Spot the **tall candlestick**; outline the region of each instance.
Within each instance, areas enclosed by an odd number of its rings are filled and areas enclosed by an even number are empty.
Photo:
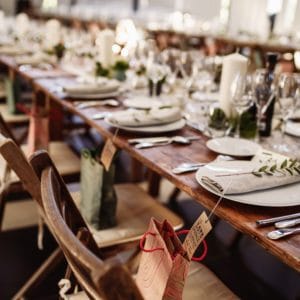
[[[107,29],[105,29],[99,33],[99,35],[97,39],[97,44],[99,48],[100,56],[100,60],[103,67],[108,67],[113,64],[113,54],[112,47],[115,41],[114,31]]]
[[[248,60],[247,58],[237,53],[228,55],[224,58],[223,63],[221,79],[220,90],[220,96],[219,100],[220,102],[220,106],[225,113],[227,117],[230,117],[232,113],[232,104],[231,85],[236,75],[239,74],[243,76],[247,73]]]

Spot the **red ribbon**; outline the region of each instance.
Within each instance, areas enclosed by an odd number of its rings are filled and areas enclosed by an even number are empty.
[[[156,236],[156,234],[151,232],[145,232],[145,233],[140,240],[139,246],[140,244],[140,249],[144,252],[150,253],[153,252],[162,250],[163,252],[164,248],[160,247],[158,247],[151,249],[145,249],[144,246],[146,238],[149,235]],[[203,252],[201,256],[197,257],[192,257],[192,261],[196,261],[199,262],[203,260],[206,256],[208,252],[208,248],[207,244],[205,240],[202,241],[203,245]],[[188,234],[189,232],[189,230],[183,230],[176,232],[177,237],[178,236],[182,234]],[[176,254],[171,257],[174,259],[178,253],[174,253]],[[173,233],[169,233],[170,237],[174,235]]]

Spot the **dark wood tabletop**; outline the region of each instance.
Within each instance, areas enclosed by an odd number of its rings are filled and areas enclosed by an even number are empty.
[[[117,147],[126,151],[134,158],[150,169],[167,179],[180,189],[185,192],[209,210],[213,209],[216,204],[218,197],[203,189],[197,182],[195,178],[195,173],[176,175],[172,173],[172,168],[183,162],[207,162],[211,161],[216,157],[215,153],[209,150],[206,146],[207,137],[204,136],[199,132],[186,126],[182,129],[175,132],[162,135],[171,135],[196,136],[200,139],[193,142],[189,146],[184,145],[172,144],[161,147],[142,149],[137,149],[128,143],[128,138],[134,138],[142,136],[139,134],[126,132],[121,130],[115,135],[116,129],[107,124],[104,120],[93,120],[91,116],[102,111],[116,111],[124,108],[121,106],[117,108],[99,107],[95,108],[78,109],[70,99],[65,98],[63,93],[57,91],[56,87],[58,83],[69,82],[74,79],[59,78],[61,79],[38,79],[34,81],[34,89],[45,94],[50,99],[68,110],[84,119],[84,121],[94,128],[105,138],[113,138],[114,143]],[[238,230],[251,236],[262,246],[268,251],[293,268],[300,271],[300,235],[277,241],[270,241],[265,234],[275,228],[271,226],[261,228],[257,227],[255,221],[261,219],[283,215],[300,211],[300,206],[276,208],[255,206],[243,204],[224,199],[216,209],[215,214],[219,217],[227,221]]]
[[[116,133],[116,129],[107,124],[104,120],[93,120],[92,116],[96,113],[104,111],[115,111],[123,109],[122,105],[116,108],[104,107],[98,107],[82,109],[78,109],[72,100],[66,98],[59,87],[65,82],[73,82],[75,79],[69,76],[50,78],[48,76],[35,78],[31,77],[30,72],[23,71],[18,74],[31,81],[36,94],[44,94],[47,99],[53,104],[58,105],[79,116],[88,124],[95,129],[105,138],[113,138],[113,142],[118,148],[126,151],[132,157],[139,161],[145,166],[168,180],[181,190],[185,192],[208,209],[211,210],[215,207],[218,197],[203,189],[197,182],[195,177],[195,173],[190,173],[179,175],[172,174],[172,168],[183,162],[208,162],[213,160],[217,155],[208,149],[206,145],[207,138],[199,132],[186,126],[179,131],[162,135],[171,135],[198,136],[199,140],[194,141],[188,146],[184,145],[172,144],[161,147],[144,149],[137,149],[128,143],[129,138],[141,137],[141,134],[126,132],[121,130]],[[214,212],[217,216],[228,222],[234,227],[241,232],[249,235],[253,238],[263,247],[269,252],[276,256],[292,268],[300,271],[300,235],[292,236],[288,238],[277,241],[269,240],[265,234],[275,228],[272,226],[257,228],[255,221],[259,219],[269,218],[300,211],[300,206],[275,208],[269,207],[264,207],[242,204],[228,200],[223,199]],[[10,60],[10,64],[0,56],[0,62],[10,68],[16,71],[17,66]]]

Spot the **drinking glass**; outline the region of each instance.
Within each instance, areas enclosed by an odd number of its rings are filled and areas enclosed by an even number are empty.
[[[236,128],[235,135],[236,138],[240,138],[240,130],[241,116],[246,110],[250,108],[253,103],[253,96],[251,84],[251,77],[240,74],[237,74],[233,81],[231,85],[231,99],[232,103],[236,110],[238,115]]]
[[[265,129],[262,126],[262,118],[272,102],[272,101],[276,95],[276,82],[269,75],[268,71],[265,69],[257,69],[253,75],[252,80],[252,88],[254,95],[254,99],[256,107],[257,113],[257,138],[259,141],[259,131]]]
[[[149,56],[147,64],[147,76],[152,82],[152,93],[153,97],[157,98],[157,91],[158,83],[170,72],[168,66],[162,63],[159,57],[153,53]]]
[[[281,141],[273,146],[275,150],[282,152],[289,152],[290,150],[289,146],[285,142],[285,138],[284,140],[286,127],[287,122],[294,112],[295,110],[298,98],[297,83],[294,74],[290,73],[282,73],[279,77],[277,90],[278,88],[277,99],[278,105],[279,105],[282,124],[281,125]]]

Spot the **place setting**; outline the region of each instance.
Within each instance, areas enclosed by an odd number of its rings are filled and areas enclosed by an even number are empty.
[[[185,121],[182,115],[181,110],[177,107],[173,107],[169,108],[155,108],[148,110],[143,110],[129,109],[124,111],[120,111],[112,113],[107,117],[105,118],[105,122],[111,126],[122,130],[134,132],[144,134],[170,132],[178,130],[185,126]]]

